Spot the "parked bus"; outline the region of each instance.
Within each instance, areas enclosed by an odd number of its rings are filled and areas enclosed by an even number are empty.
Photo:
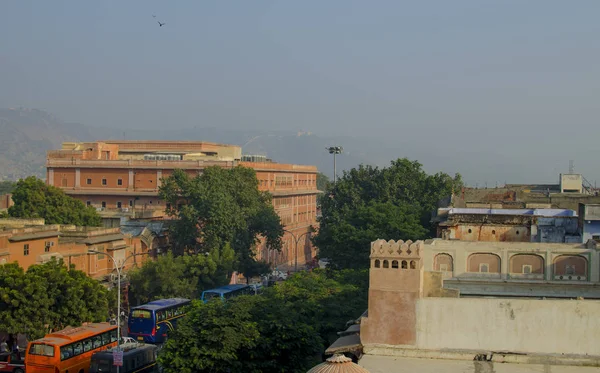
[[[138,341],[148,343],[161,344],[165,342],[168,331],[173,330],[176,326],[177,320],[185,315],[185,307],[191,303],[190,299],[178,298],[172,298],[170,299],[164,299],[153,301],[143,305],[135,307],[131,309],[128,321],[128,335]]]
[[[71,327],[48,334],[43,338],[32,341],[28,343],[25,360],[25,368],[27,373],[61,373],[65,372],[78,373],[88,373],[92,354],[95,352],[107,349],[117,345],[117,326],[106,323],[89,323],[75,328]]]
[[[121,373],[140,373],[145,372],[150,373],[159,372],[157,362],[156,363],[158,349],[157,345],[132,343],[127,343],[119,347],[123,350],[123,364],[118,371]],[[93,354],[91,360],[90,373],[103,373],[108,372],[113,373],[117,373],[117,367],[114,365],[113,354],[114,349],[104,350]]]
[[[203,291],[201,296],[201,300],[205,303],[214,298],[218,297],[223,300],[231,298],[240,295],[255,295],[255,291],[251,286],[243,284],[235,284],[231,285],[228,285],[213,289]]]

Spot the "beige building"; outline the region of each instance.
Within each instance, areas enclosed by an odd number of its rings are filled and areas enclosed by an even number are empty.
[[[510,242],[476,242],[433,239],[424,242],[423,262],[425,271],[437,271],[442,273],[445,280],[445,287],[460,290],[462,296],[482,296],[486,295],[532,297],[576,298],[582,296],[588,298],[600,299],[600,253],[595,243],[585,244],[573,244]]]
[[[431,272],[424,270],[440,252],[429,254],[433,246],[422,241],[412,242],[378,240],[371,244],[368,314],[359,320],[360,345],[362,354],[359,364],[372,372],[440,371],[455,372],[588,372],[590,367],[600,366],[600,345],[594,343],[595,336],[600,330],[600,301],[589,300],[525,299],[494,297],[462,298],[457,290],[444,289],[441,272]],[[463,249],[467,257],[478,253]],[[508,252],[497,254],[500,261]],[[498,262],[500,276],[504,266]],[[337,352],[344,352],[343,347],[338,346]],[[566,255],[578,255],[574,252],[567,251]],[[461,271],[469,272],[466,264]]]

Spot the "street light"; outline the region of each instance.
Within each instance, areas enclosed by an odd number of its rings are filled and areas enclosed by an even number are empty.
[[[333,154],[334,160],[334,185],[336,182],[337,175],[336,164],[336,156],[337,154],[341,154],[343,151],[343,147],[339,146],[334,146],[326,148],[330,154]]]
[[[298,248],[299,239],[306,235],[312,233],[312,229],[308,231],[301,234],[302,235],[297,236],[293,233],[290,231],[284,229],[284,232],[286,232],[292,235],[295,241],[295,245],[294,264],[294,271],[297,272],[297,262]]]
[[[121,332],[121,326],[120,328],[121,320],[121,316],[120,318],[121,310],[121,305],[120,307],[121,299],[121,270],[125,263],[128,259],[142,254],[133,254],[126,258],[121,265],[121,267],[118,266],[116,261],[113,256],[107,253],[95,250],[88,250],[88,254],[96,254],[107,255],[113,262],[114,267],[117,271],[117,276],[118,274],[117,281],[118,292],[117,307],[117,332],[118,336],[117,341],[117,350],[120,350]],[[120,365],[117,365],[117,373],[119,373],[120,369]]]

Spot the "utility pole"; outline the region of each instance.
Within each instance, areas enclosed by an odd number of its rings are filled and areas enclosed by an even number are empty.
[[[343,151],[343,147],[339,146],[332,146],[325,149],[331,154],[333,154],[334,164],[334,184],[336,183],[337,177],[336,157],[337,154],[341,154]]]

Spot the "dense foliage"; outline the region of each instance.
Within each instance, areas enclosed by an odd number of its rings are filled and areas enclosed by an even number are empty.
[[[316,185],[318,190],[324,191],[328,188],[330,183],[331,183],[330,179],[324,174],[318,171],[317,176]]]
[[[35,177],[29,177],[18,181],[12,193],[12,197],[14,205],[9,208],[8,212],[11,217],[24,218],[44,218],[47,224],[71,224],[81,226],[100,226],[102,222],[100,217],[94,208],[86,206],[80,201],[67,196],[63,191],[58,188],[46,185],[43,181]]]
[[[44,264],[31,266],[26,272],[16,263],[0,265],[0,330],[11,334],[22,333],[27,334],[30,339],[42,338],[47,332],[81,324],[83,322],[94,322],[105,321],[108,316],[108,291],[98,282],[90,278],[84,272],[67,268],[62,261],[53,260]]]
[[[427,238],[431,233],[430,217],[440,200],[449,196],[453,191],[462,187],[461,175],[457,174],[453,178],[444,173],[429,175],[424,171],[420,163],[406,159],[400,159],[391,162],[390,167],[381,169],[369,166],[361,166],[346,172],[321,198],[321,211],[322,215],[319,219],[320,228],[313,241],[319,249],[319,257],[328,259],[332,268],[367,268],[370,243],[377,239],[414,240]]]
[[[230,245],[226,244],[221,250],[213,249],[208,255],[202,254],[188,254],[176,257],[171,252],[154,260],[145,262],[141,268],[129,272],[130,284],[129,294],[132,305],[140,305],[156,299],[176,297],[191,298],[198,298],[204,289],[217,287],[229,283],[230,278],[235,260],[235,255]]]
[[[195,301],[186,317],[178,323],[178,327],[171,335],[158,358],[166,372],[231,372],[265,372],[305,372],[319,361],[324,350],[332,341],[336,331],[343,330],[347,321],[361,315],[367,307],[366,288],[366,272],[344,271],[333,274],[318,270],[296,274],[283,283],[268,289],[261,296],[243,296],[223,302],[217,300],[204,304]]]
[[[250,269],[254,270],[254,247],[259,241],[260,236],[264,238],[271,249],[280,250],[282,243],[283,228],[281,222],[272,205],[270,194],[258,191],[258,182],[254,169],[242,167],[227,169],[215,166],[206,168],[201,175],[191,178],[183,170],[175,170],[171,176],[164,180],[160,188],[160,197],[167,202],[167,214],[177,218],[170,231],[172,249],[175,255],[208,253],[229,243],[236,254],[237,261],[236,268],[245,273]]]

